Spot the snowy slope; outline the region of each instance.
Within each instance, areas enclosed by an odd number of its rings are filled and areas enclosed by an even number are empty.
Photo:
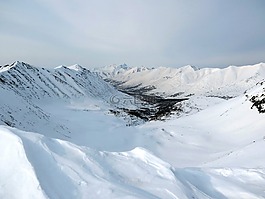
[[[102,80],[99,76],[80,66],[76,65],[68,67],[62,66],[58,67],[54,70],[50,70],[42,68],[38,68],[22,62],[16,62],[12,64],[4,66],[0,68],[0,92],[2,97],[0,99],[0,124],[4,124],[26,130],[44,133],[50,132],[50,134],[56,133],[65,136],[69,136],[70,131],[68,129],[57,117],[49,113],[50,112],[44,109],[51,104],[53,110],[57,110],[55,106],[78,106],[78,104],[88,105],[83,109],[88,110],[92,109],[96,110],[100,107],[107,110],[112,106],[118,106],[123,104],[115,104],[111,103],[112,96],[117,96],[122,99],[127,96],[118,91],[109,84]]]
[[[128,152],[115,153],[98,151],[90,149],[86,147],[81,147],[61,140],[51,139],[40,135],[8,128],[6,127],[0,127],[0,143],[2,147],[0,158],[3,163],[0,167],[0,198],[7,198],[101,198],[179,198],[183,199],[194,198],[260,198],[265,197],[264,189],[265,183],[265,169],[258,168],[254,169],[240,169],[216,168],[212,169],[202,168],[175,168],[141,148],[136,148]]]
[[[202,167],[206,166],[217,167],[224,166],[231,167],[264,168],[265,161],[261,154],[265,154],[265,135],[264,131],[265,127],[265,119],[263,114],[260,114],[256,108],[251,108],[253,104],[250,100],[252,96],[258,93],[265,95],[264,86],[259,86],[248,92],[247,97],[244,95],[210,107],[198,113],[186,117],[178,118],[165,122],[158,122],[146,124],[142,127],[149,138],[160,144],[155,149],[157,155],[173,165],[179,167],[183,167],[198,166]],[[175,153],[170,153],[170,151],[175,151]]]
[[[95,74],[91,73],[88,69],[83,68],[80,66],[76,65],[68,67],[62,66],[55,68],[55,70],[50,70],[43,68],[38,68],[22,62],[16,62],[11,65],[3,66],[5,67],[0,68],[0,77],[1,87],[7,89],[11,90],[15,92],[19,95],[25,98],[32,99],[43,99],[52,97],[60,99],[67,99],[75,97],[76,98],[80,98],[85,96],[96,97],[101,99],[108,100],[108,97],[118,92],[115,89],[105,82]]]
[[[188,102],[195,106],[203,105],[203,111],[182,117],[174,116],[164,121],[154,121],[135,126],[127,126],[127,122],[108,111],[116,106],[130,106],[130,103],[113,103],[109,98],[115,96],[122,100],[128,97],[116,90],[93,73],[77,65],[68,67],[60,66],[53,70],[41,69],[17,61],[17,63],[0,68],[0,118],[1,122],[0,131],[0,198],[138,198],[155,198],[206,199],[247,198],[265,198],[265,161],[263,157],[265,150],[265,142],[264,138],[265,120],[261,110],[264,108],[265,84],[261,82],[257,84],[251,83],[252,89],[240,94],[239,90],[233,91],[239,96],[232,99],[226,100],[200,95],[193,95]],[[228,85],[234,73],[230,72],[222,72],[223,85]],[[241,74],[256,73],[254,66],[253,71],[246,67],[246,71],[240,69]],[[238,79],[247,79],[241,75]],[[258,70],[263,71],[263,65]]]
[[[144,67],[135,68],[125,67],[127,68],[117,67],[116,68],[110,67],[106,67],[101,69],[104,78],[107,78],[120,83],[119,88],[134,87],[142,88],[147,87],[153,87],[154,89],[148,92],[166,96],[186,96],[192,94],[208,96],[229,97],[234,97],[239,95],[256,84],[258,82],[265,79],[265,66],[264,62],[259,64],[237,67],[233,65],[223,69],[215,68],[206,68],[198,69],[192,66],[186,66],[179,68],[171,68],[163,67],[148,69]]]

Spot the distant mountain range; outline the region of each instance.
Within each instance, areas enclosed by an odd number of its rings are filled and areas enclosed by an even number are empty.
[[[149,69],[145,67],[128,67],[126,64],[106,67],[99,69],[99,73],[104,79],[108,79],[114,82],[117,87],[122,89],[131,88],[138,89],[136,90],[147,88],[147,93],[168,97],[177,96],[184,97],[192,95],[214,96],[221,97],[225,97],[229,98],[238,96],[248,89],[252,87],[257,83],[265,79],[265,66],[264,62],[259,64],[238,67],[234,66],[230,66],[226,68],[204,68],[200,69],[190,65],[179,68],[172,68],[162,67]]]

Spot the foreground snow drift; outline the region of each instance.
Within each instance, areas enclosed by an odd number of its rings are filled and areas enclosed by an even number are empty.
[[[175,168],[150,153],[142,148],[136,148],[131,151],[125,152],[110,152],[96,151],[86,147],[81,147],[68,142],[56,139],[52,139],[41,135],[2,126],[0,128],[0,147],[1,145],[0,158],[1,162],[0,169],[0,198],[62,198],[66,199],[79,198],[177,198],[185,199],[192,198],[260,198],[265,197],[264,186],[265,188],[265,169],[240,169],[218,168],[210,169],[188,168]]]

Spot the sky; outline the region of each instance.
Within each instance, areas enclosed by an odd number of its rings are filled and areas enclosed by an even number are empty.
[[[193,65],[199,67],[225,67],[231,65],[244,65],[265,62],[265,0],[133,0],[22,0],[0,0],[0,66],[17,60],[26,62],[36,66],[47,67],[54,67],[61,65],[79,64],[86,67],[99,67],[114,64],[121,64],[125,63],[131,66],[140,66],[155,67],[159,66],[180,67],[186,65]]]

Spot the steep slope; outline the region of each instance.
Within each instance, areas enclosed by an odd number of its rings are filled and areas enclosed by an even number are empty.
[[[25,98],[30,99],[39,99],[43,100],[51,97],[61,99],[80,98],[85,96],[94,97],[107,101],[112,94],[118,94],[116,90],[108,84],[107,84],[100,78],[95,74],[91,73],[88,69],[83,68],[80,66],[72,66],[68,67],[62,66],[58,67],[54,70],[50,70],[43,68],[37,68],[25,63],[21,62],[16,62],[11,65],[5,66],[0,69],[0,77],[1,87],[5,89],[11,90],[17,94]]]
[[[0,68],[0,92],[2,97],[0,99],[0,124],[4,124],[29,131],[39,132],[45,129],[42,133],[59,134],[68,137],[70,132],[67,126],[60,121],[60,118],[57,118],[46,110],[46,107],[50,105],[55,109],[57,108],[53,105],[76,106],[79,104],[87,104],[86,110],[97,109],[100,107],[107,109],[106,107],[122,106],[122,104],[114,104],[110,101],[114,95],[122,99],[127,96],[121,93],[104,81],[97,75],[82,67],[77,65],[69,67],[61,66],[53,70],[49,70],[44,68],[38,68],[22,62],[16,62],[12,64],[4,66]]]

